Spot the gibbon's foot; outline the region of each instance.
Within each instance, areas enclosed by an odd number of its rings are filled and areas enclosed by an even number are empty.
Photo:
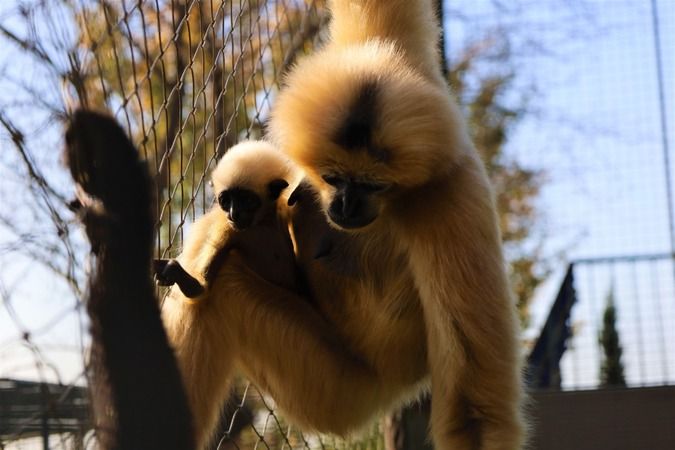
[[[184,295],[189,298],[194,298],[203,294],[205,289],[198,280],[188,273],[180,264],[176,259],[154,259],[153,264],[154,278],[160,286],[170,286],[177,284]]]

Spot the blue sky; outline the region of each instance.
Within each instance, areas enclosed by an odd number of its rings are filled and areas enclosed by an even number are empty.
[[[461,20],[449,18],[450,58],[455,48],[490,29],[502,27],[512,30],[520,83],[537,86],[533,104],[536,113],[526,118],[511,137],[508,150],[512,156],[527,165],[545,170],[547,177],[539,204],[544,217],[540,224],[550,255],[564,249],[564,260],[591,257],[671,252],[664,162],[651,5],[649,1],[622,0],[513,2],[527,7],[498,10],[488,1],[453,0],[449,3],[467,15]],[[675,303],[672,264],[667,261],[630,265],[579,267],[576,285],[579,302],[571,318],[577,335],[564,359],[564,385],[591,387],[597,383],[598,352],[597,334],[607,293],[614,286],[629,382],[652,383],[675,380],[675,353],[662,344],[675,342]],[[675,138],[675,1],[658,1],[668,139],[672,150]],[[562,261],[548,283],[539,291],[532,309],[534,325],[543,322],[565,269]]]

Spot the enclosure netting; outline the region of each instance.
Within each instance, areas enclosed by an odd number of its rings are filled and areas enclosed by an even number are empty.
[[[158,217],[157,252],[160,257],[174,257],[180,252],[186,225],[202,214],[214,201],[207,177],[215,162],[236,142],[262,137],[266,119],[283,75],[297,58],[310,51],[321,39],[328,16],[322,1],[285,0],[175,1],[128,1],[80,4],[77,23],[83,50],[81,78],[71,85],[82,104],[110,109],[125,127],[149,163],[157,181]],[[322,436],[302,434],[275,412],[273,402],[245,380],[241,380],[223,410],[223,418],[214,444],[220,448],[316,448],[351,447],[378,448],[378,432],[349,443]]]

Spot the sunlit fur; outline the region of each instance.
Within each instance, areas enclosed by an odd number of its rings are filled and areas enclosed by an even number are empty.
[[[370,225],[347,232],[333,230],[334,254],[324,261],[311,259],[312,249],[318,244],[310,225],[317,218],[310,213],[296,212],[293,222],[299,263],[307,277],[314,302],[334,332],[336,345],[326,345],[326,331],[313,336],[306,319],[290,318],[288,332],[309,335],[292,343],[298,356],[286,364],[258,362],[263,385],[294,419],[304,426],[340,433],[359,427],[375,414],[411,397],[430,381],[432,396],[432,436],[436,450],[517,450],[524,442],[523,398],[515,306],[509,291],[491,188],[484,169],[470,141],[459,112],[442,77],[436,49],[438,33],[431,0],[334,0],[330,43],[323,50],[301,61],[289,77],[275,104],[270,125],[271,138],[304,171],[325,213],[334,199],[335,189],[323,181],[322,176],[336,174],[389,186],[365,199],[380,213]],[[359,108],[360,99],[367,97],[368,85],[374,93],[373,113],[368,115],[368,143],[358,148],[344,148],[336,137]]]
[[[296,273],[293,253],[286,220],[276,208],[286,200],[265,201],[269,181],[290,178],[290,168],[285,157],[265,142],[248,142],[234,147],[228,151],[213,171],[212,177],[215,193],[231,187],[247,188],[255,191],[264,202],[253,226],[244,230],[234,230],[225,213],[217,204],[191,226],[182,252],[177,258],[183,268],[208,288],[203,295],[193,299],[187,299],[176,285],[171,288],[163,306],[163,319],[181,370],[193,415],[198,449],[208,443],[218,418],[218,414],[228,394],[237,356],[244,347],[236,342],[232,335],[236,330],[227,327],[227,323],[239,323],[242,313],[237,308],[243,295],[237,294],[237,286],[243,280],[248,280],[251,288],[268,283],[296,290]],[[219,257],[222,265],[213,279],[207,281],[206,276],[210,266]]]
[[[270,144],[262,141],[249,141],[230,148],[214,169],[211,176],[213,188],[216,195],[225,189],[235,187],[246,188],[258,194],[259,198],[266,199],[269,182],[280,179],[292,181],[292,167],[284,156]],[[232,244],[233,233],[238,234],[234,239],[241,241],[241,236],[248,236],[252,231],[236,233],[228,220],[227,214],[216,204],[202,217],[191,225],[181,253],[177,259],[186,270],[203,284],[206,284],[205,275],[214,257],[227,244]],[[270,202],[265,202],[257,213],[254,223],[268,227],[278,227],[277,200]]]

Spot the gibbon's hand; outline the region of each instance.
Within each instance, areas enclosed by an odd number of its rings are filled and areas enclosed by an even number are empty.
[[[65,161],[77,186],[77,200],[72,202],[70,206],[83,221],[94,252],[99,253],[102,249],[114,247],[116,251],[127,252],[148,251],[144,246],[141,250],[137,242],[148,242],[154,231],[154,222],[152,218],[152,199],[149,187],[151,183],[145,162],[140,160],[136,150],[123,131],[110,116],[90,111],[80,110],[75,112],[66,133]],[[134,237],[125,239],[113,240],[109,239],[110,234],[116,234]]]
[[[129,215],[135,213],[134,208],[144,208],[143,217],[147,216],[150,209],[146,198],[136,199],[128,193],[139,192],[149,182],[145,162],[139,160],[136,150],[117,123],[109,116],[89,111],[80,110],[76,112],[65,135],[66,145],[65,159],[73,178],[84,193],[101,201],[111,215]],[[88,201],[81,199],[82,191],[77,194],[83,206],[88,207]]]
[[[189,298],[196,298],[204,293],[205,289],[198,280],[189,274],[180,264],[176,259],[154,259],[153,264],[154,277],[159,286],[170,286],[177,284],[184,295]]]

